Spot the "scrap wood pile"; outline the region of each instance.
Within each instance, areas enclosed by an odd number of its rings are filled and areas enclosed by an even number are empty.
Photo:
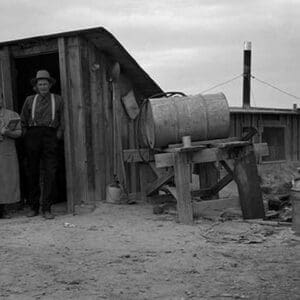
[[[271,223],[273,221],[288,224],[292,221],[292,206],[290,194],[293,183],[293,179],[300,176],[296,167],[292,165],[293,166],[284,166],[278,167],[270,166],[269,169],[260,170],[261,189],[262,193],[265,211],[265,220]],[[229,203],[230,205],[222,210],[216,211],[209,210],[206,214],[203,214],[203,218],[222,221],[238,219],[242,219],[242,215],[240,210],[235,201],[231,200]],[[170,195],[167,197],[160,195],[151,198],[152,201],[154,214],[165,214],[176,215],[176,200]]]
[[[278,170],[266,171],[264,173],[261,177],[262,182],[261,187],[265,209],[266,217],[267,220],[271,220],[285,222],[292,222],[292,205],[290,196],[294,178],[299,176],[295,170],[287,166],[279,169]]]

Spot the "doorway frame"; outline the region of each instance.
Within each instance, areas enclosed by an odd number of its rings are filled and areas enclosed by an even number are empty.
[[[61,60],[61,53],[62,49],[59,49],[58,40],[56,39],[49,39],[51,40],[35,41],[30,41],[25,43],[8,46],[4,46],[0,51],[0,79],[2,84],[0,84],[0,93],[2,93],[5,100],[5,105],[7,109],[13,110],[16,103],[16,81],[14,61],[16,59],[49,54],[54,53],[58,54],[58,66],[60,75],[61,91],[62,96],[66,94],[66,82],[64,74],[64,67]],[[64,151],[66,174],[66,196],[68,212],[70,213],[74,212],[73,192],[72,194],[70,187],[70,179],[71,181],[70,171],[71,165],[68,156],[69,151],[66,150],[66,146],[70,147],[69,140],[66,140],[67,133],[70,129],[66,123],[64,133]],[[67,113],[67,106],[64,106],[64,117]]]
[[[95,208],[95,192],[94,183],[88,175],[92,168],[90,159],[88,155],[87,147],[93,147],[87,137],[87,115],[86,101],[90,99],[91,86],[90,77],[91,70],[89,67],[92,62],[88,54],[90,51],[90,45],[84,37],[79,34],[63,36],[65,35],[46,37],[48,38],[41,37],[25,40],[5,43],[0,49],[0,72],[2,79],[1,78],[0,92],[6,91],[7,97],[8,108],[13,108],[13,57],[41,55],[53,52],[58,52],[59,62],[59,68],[61,87],[61,92],[64,102],[64,149],[66,177],[66,191],[68,212],[72,213],[84,205]],[[103,71],[101,76],[106,74]]]

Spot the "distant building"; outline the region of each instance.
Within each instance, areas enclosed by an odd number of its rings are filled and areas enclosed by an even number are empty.
[[[257,143],[262,142],[268,143],[269,151],[269,156],[263,157],[260,159],[260,163],[276,163],[292,161],[300,161],[300,111],[289,109],[254,108],[252,107],[246,108],[230,107],[231,121],[231,136],[241,136],[246,132],[249,127],[254,127],[259,133],[253,137],[253,142]]]

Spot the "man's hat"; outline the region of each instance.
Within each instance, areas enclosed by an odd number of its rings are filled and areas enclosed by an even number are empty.
[[[37,72],[36,77],[32,79],[31,78],[31,83],[34,87],[35,86],[38,80],[41,79],[47,79],[52,85],[55,84],[56,80],[50,76],[49,72],[46,70],[40,70],[38,71]]]

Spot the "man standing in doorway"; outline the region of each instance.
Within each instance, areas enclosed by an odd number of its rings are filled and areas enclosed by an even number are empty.
[[[62,138],[63,134],[63,103],[60,95],[51,94],[50,90],[55,81],[46,70],[41,70],[37,72],[36,76],[31,82],[37,94],[27,97],[23,106],[21,114],[21,120],[27,159],[28,161],[28,184],[29,190],[28,203],[31,208],[27,216],[32,217],[39,215],[41,190],[40,183],[40,167],[42,163],[44,169],[43,188],[41,203],[42,212],[45,219],[52,219],[55,217],[51,213],[51,203],[52,205],[55,189],[55,176],[57,168],[57,154],[58,140]]]

